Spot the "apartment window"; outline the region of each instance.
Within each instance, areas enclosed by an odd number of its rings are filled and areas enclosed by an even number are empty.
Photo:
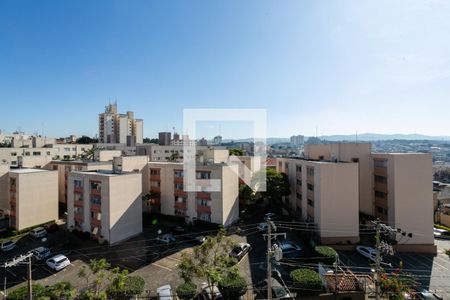
[[[314,207],[314,201],[310,199],[307,199],[307,203],[309,206]]]
[[[383,183],[386,184],[387,182],[387,177],[383,176],[375,175],[375,181],[379,183]]]
[[[297,165],[296,167],[296,171],[299,173],[303,172],[302,171],[302,166]]]
[[[38,151],[34,151],[33,154],[33,156],[40,156],[41,154],[42,153]]]
[[[324,156],[319,156],[319,160],[324,160]]]
[[[314,185],[313,184],[309,184],[308,182],[307,187],[307,189],[310,191],[314,191]]]
[[[182,183],[175,183],[174,186],[176,190],[184,190],[184,187]]]
[[[280,162],[282,161],[278,162],[279,169],[283,168],[282,167],[282,162]]]
[[[297,199],[302,200],[302,194],[300,193],[296,193]]]
[[[166,153],[170,153],[170,151],[168,150],[163,151]]]
[[[386,215],[388,214],[387,209],[386,209],[382,207],[377,206],[377,212],[380,214]]]
[[[25,156],[30,156],[30,152],[25,152]]]
[[[359,163],[359,158],[352,158],[352,162],[357,163]]]
[[[206,206],[211,207],[211,201],[203,199],[197,199],[196,201],[197,205],[202,206]]]
[[[302,185],[302,180],[301,179],[297,179],[296,182],[299,187],[303,186]]]
[[[198,219],[202,221],[211,222],[211,214],[205,213],[198,213],[197,216]]]
[[[180,178],[183,177],[183,173],[184,174],[182,170],[176,170],[174,171],[174,175],[176,178]]]
[[[16,187],[16,179],[14,178],[10,178],[10,186],[12,187]]]
[[[91,181],[90,184],[91,190],[94,190],[101,191],[101,182],[95,181]]]
[[[174,214],[176,215],[174,216],[184,217],[185,215],[185,210],[179,209],[175,209]]]
[[[82,187],[82,181],[80,180],[74,180],[74,187]]]
[[[101,198],[100,196],[92,195],[91,194],[90,200],[91,204],[101,205]]]
[[[66,152],[70,152],[70,147],[64,147],[64,151]]]
[[[17,153],[15,152],[11,152],[11,156],[17,156]]]
[[[314,168],[312,167],[307,167],[307,175],[310,176],[314,176]]]
[[[73,146],[72,151],[76,151],[77,149],[78,148],[74,147]]]
[[[285,170],[288,171],[289,167],[289,165],[286,161],[285,166]]]
[[[160,175],[160,170],[158,169],[150,169],[150,175]]]
[[[199,179],[210,179],[211,177],[211,173],[209,172],[197,172],[196,174],[196,178]]]
[[[11,165],[17,165],[17,161],[11,161]]]
[[[160,182],[158,181],[151,181],[150,184],[151,187],[160,187]]]
[[[375,159],[374,162],[374,166],[377,168],[386,168],[387,166],[387,160],[383,159],[384,160],[380,159]]]
[[[375,191],[375,197],[379,198],[386,199],[387,194],[385,192],[379,191]]]
[[[48,151],[47,150],[46,155],[51,155],[51,153],[52,152]]]

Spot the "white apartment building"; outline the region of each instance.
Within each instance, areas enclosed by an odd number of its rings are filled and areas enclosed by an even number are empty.
[[[154,144],[143,144],[136,146],[136,155],[147,155],[150,161],[161,162],[165,162],[170,161],[174,156],[176,157],[175,161],[180,162],[183,160],[184,154],[184,145],[171,145],[165,146]],[[208,146],[196,146],[197,155],[199,155],[203,152],[212,148]],[[222,148],[214,147],[214,149],[224,149],[224,147]]]
[[[296,147],[302,146],[304,143],[304,136],[302,135],[295,135],[290,137],[290,142],[291,146]]]
[[[119,114],[117,110],[117,103],[113,103],[105,107],[105,112],[100,114],[99,115],[99,143],[114,143],[125,144],[128,146],[134,146],[143,142],[143,119],[134,119],[134,112],[129,111],[125,114]]]
[[[68,228],[91,233],[91,236],[95,239],[103,239],[110,244],[114,244],[137,235],[142,232],[142,176],[140,173],[103,171],[75,171],[70,173],[68,179],[68,215],[67,220],[68,224]]]
[[[358,164],[354,163],[348,163],[317,161],[311,161],[299,159],[294,159],[282,158],[277,160],[277,171],[287,174],[289,179],[291,191],[290,195],[284,198],[283,209],[300,219],[317,225],[318,230],[317,232],[322,243],[326,244],[343,243],[357,243],[359,240],[359,212],[358,207],[359,197],[358,174]]]
[[[1,205],[3,210],[6,210],[10,217],[10,226],[17,230],[21,230],[58,219],[58,176],[57,172],[39,169],[11,169],[8,174],[8,189],[0,191],[0,193],[8,192],[9,203],[2,203]]]
[[[184,190],[184,175],[182,163],[162,162],[149,162],[149,181],[150,181],[148,193],[151,197],[148,200],[148,210],[166,215],[177,216],[185,219],[186,222],[192,222],[198,220],[219,224],[227,226],[239,219],[239,201],[238,196],[239,190],[238,173],[237,165],[228,166],[223,164],[213,164],[197,165],[196,172],[198,179],[220,179],[220,184],[221,190],[214,192],[188,192]]]

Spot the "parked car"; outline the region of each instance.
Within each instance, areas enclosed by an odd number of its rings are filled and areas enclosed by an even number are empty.
[[[32,229],[29,233],[32,237],[37,238],[42,238],[46,236],[47,235],[47,231],[42,227],[39,227]]]
[[[293,297],[279,281],[274,278],[271,278],[272,294],[272,299],[294,299]],[[260,296],[264,298],[265,299],[267,299],[268,295],[267,294],[267,287],[268,283],[267,279],[265,279],[262,284],[259,285],[257,289],[261,294]]]
[[[421,289],[416,292],[415,297],[414,299],[418,299],[433,300],[443,300],[444,298],[440,296],[425,289]]]
[[[300,258],[302,254],[302,247],[299,245],[293,242],[289,241],[282,241],[284,242],[277,243],[276,246],[280,248],[282,252],[282,259],[293,259]]]
[[[55,223],[49,223],[51,224],[46,224],[44,227],[48,233],[52,233],[55,232],[59,230],[59,226]]]
[[[3,242],[2,240],[0,247],[1,251],[6,252],[10,251],[16,248],[17,246],[15,242],[11,240],[4,240]]]
[[[199,295],[198,296],[199,300],[211,300],[213,299],[212,294],[214,293],[214,299],[217,300],[224,300],[224,299],[220,291],[217,286],[214,285],[212,289],[205,283],[202,284],[202,289]]]
[[[363,256],[369,259],[370,261],[375,262],[377,253],[377,250],[371,247],[363,246],[357,246],[356,249],[357,252]],[[382,260],[382,256],[380,259]]]
[[[230,256],[231,256],[237,259],[237,261],[239,261],[250,251],[251,247],[251,245],[247,243],[240,243],[233,247],[233,248],[231,252],[230,251]]]
[[[31,251],[36,259],[36,260],[40,261],[45,259],[51,256],[51,250],[45,247],[39,247],[37,248],[36,248]]]
[[[184,227],[180,226],[176,226],[172,228],[171,231],[174,234],[184,234],[186,231]]]
[[[54,256],[46,261],[47,266],[52,269],[56,271],[59,271],[70,265],[70,260],[65,256],[61,254]]]
[[[202,244],[206,241],[206,237],[202,235],[198,235],[200,236],[196,236],[194,239],[194,242],[198,244]]]
[[[172,289],[170,285],[168,284],[157,288],[157,293],[158,299],[165,300],[170,300],[174,299],[172,295]]]
[[[450,239],[450,232],[446,230],[437,228],[434,228],[434,237],[438,239]]]
[[[156,242],[157,241],[161,243],[168,244],[176,241],[175,237],[171,234],[162,234],[156,238]]]
[[[268,227],[268,224],[266,223],[260,223],[257,227],[258,230],[261,231],[265,231],[263,232],[267,231]]]

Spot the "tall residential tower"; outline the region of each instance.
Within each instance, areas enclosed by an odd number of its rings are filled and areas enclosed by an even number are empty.
[[[133,146],[137,144],[141,144],[143,141],[143,119],[134,119],[134,112],[129,111],[125,114],[119,114],[117,111],[117,103],[113,103],[105,107],[105,112],[100,114],[99,115],[99,143],[116,143],[125,144],[128,146]]]

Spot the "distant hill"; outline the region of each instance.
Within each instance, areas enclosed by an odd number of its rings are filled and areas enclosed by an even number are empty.
[[[375,141],[392,140],[419,140],[450,141],[450,136],[432,136],[417,134],[388,134],[366,133],[358,134],[357,139],[359,141],[366,141],[371,142]],[[324,135],[319,137],[320,139],[332,142],[345,141],[356,141],[356,135]],[[284,138],[271,137],[267,138],[267,144],[287,143],[291,140],[288,138]],[[237,139],[233,140],[229,139],[224,139],[223,142],[225,143],[233,141],[236,142],[251,142],[253,141],[250,137],[245,139]],[[309,138],[305,135],[305,141]]]

